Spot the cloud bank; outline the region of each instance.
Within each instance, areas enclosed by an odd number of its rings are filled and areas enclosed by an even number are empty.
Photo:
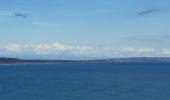
[[[58,43],[53,43],[55,44],[15,44],[1,45],[0,49],[6,52],[10,52],[14,53],[21,52],[31,52],[37,54],[47,54],[56,53],[67,52],[71,51],[72,52],[78,52],[89,51],[93,49],[94,48],[83,46],[76,46],[66,45]]]
[[[95,47],[87,46],[80,46],[68,45],[59,43],[47,44],[16,44],[12,43],[14,44],[0,45],[0,56],[7,55],[5,56],[16,55],[23,55],[27,56],[32,55],[39,57],[43,56],[46,57],[52,56],[55,58],[62,56],[68,56],[87,57],[119,57],[144,56],[170,56],[170,49],[165,49],[157,50],[153,48],[136,48],[132,47],[122,48],[110,48],[112,47],[106,48]]]

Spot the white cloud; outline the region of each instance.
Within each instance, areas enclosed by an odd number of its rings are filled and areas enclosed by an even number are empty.
[[[170,50],[166,49],[165,49],[161,51],[161,54],[168,55],[170,55]]]
[[[152,48],[139,48],[138,51],[141,52],[154,52],[156,50]]]
[[[1,45],[0,47],[1,53],[2,51],[5,52],[13,53],[24,52],[30,52],[36,54],[41,54],[39,55],[46,54],[55,54],[67,52],[78,54],[79,53],[83,53],[93,50],[93,48],[92,47],[82,46],[76,46],[66,45],[58,43],[53,43],[55,44],[15,44]]]
[[[17,44],[9,44],[11,45],[3,46],[5,47],[1,49],[4,49],[8,52],[20,52],[21,46]]]
[[[120,50],[123,52],[134,52],[135,53],[136,52],[141,53],[154,52],[156,50],[153,48],[124,48]]]
[[[170,50],[166,49],[159,50],[152,48],[135,48],[131,47],[127,48],[103,48],[87,46],[80,46],[68,45],[59,43],[47,44],[18,44],[12,43],[14,44],[0,45],[0,54],[6,54],[6,55],[10,54],[17,55],[23,55],[23,54],[27,56],[28,55],[45,56],[54,56],[54,57],[58,55],[63,56],[67,55],[70,56],[77,56],[94,57],[115,57],[132,56],[155,56],[170,55]],[[3,55],[0,55],[1,56]]]

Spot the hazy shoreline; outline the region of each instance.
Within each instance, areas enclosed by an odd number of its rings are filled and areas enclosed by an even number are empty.
[[[33,60],[24,60],[16,58],[5,58],[1,57],[0,60],[0,65],[9,65],[24,64],[51,64],[66,63],[107,63],[105,62],[110,63],[160,63],[158,62],[170,63],[170,57],[137,57],[121,58],[106,59],[102,59],[86,60],[35,60],[37,59]]]

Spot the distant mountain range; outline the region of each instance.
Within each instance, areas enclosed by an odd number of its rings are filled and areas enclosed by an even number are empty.
[[[146,62],[150,63],[148,62],[170,62],[170,57],[137,57],[121,58],[105,59],[89,60],[24,60],[16,58],[8,58],[0,57],[0,64],[16,64],[29,63],[27,64],[32,63],[36,63],[34,64],[39,63],[77,63],[81,62],[90,63],[97,62],[95,63],[110,62],[114,62],[112,63],[116,62],[114,63],[118,62],[120,63],[127,62],[125,63],[132,62],[137,62],[139,63]]]

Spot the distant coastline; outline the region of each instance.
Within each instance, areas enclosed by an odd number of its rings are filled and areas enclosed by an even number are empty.
[[[61,63],[103,63],[107,62],[114,63],[131,63],[129,62],[144,63],[142,62],[148,63],[146,62],[150,63],[154,62],[155,63],[163,62],[170,63],[170,57],[135,57],[119,58],[107,59],[103,59],[87,60],[35,60],[37,59],[33,60],[24,60],[16,58],[10,58],[0,57],[0,64],[46,64]]]

